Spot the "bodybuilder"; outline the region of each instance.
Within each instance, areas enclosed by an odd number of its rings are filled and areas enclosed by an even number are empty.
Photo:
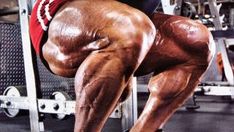
[[[139,76],[154,72],[154,74],[151,78],[148,87],[150,94],[148,101],[143,111],[138,120],[131,130],[133,132],[153,132],[165,123],[168,119],[193,91],[201,76],[208,66],[211,57],[209,47],[210,35],[206,27],[201,24],[183,17],[155,13],[148,16],[141,11],[131,6],[115,1],[98,1],[80,0],[76,1],[70,1],[61,5],[48,26],[49,17],[40,15],[42,7],[56,6],[52,4],[37,4],[39,10],[31,16],[31,36],[36,52],[40,55],[44,62],[54,74],[66,77],[75,77],[76,109],[76,119],[74,132],[97,132],[101,130],[108,117],[118,103],[124,100],[130,90],[128,86],[129,80],[134,76]],[[40,30],[35,31],[36,27],[33,21],[36,13],[37,19],[44,31],[48,30],[45,35],[40,36]],[[52,7],[49,11],[53,12]],[[41,39],[38,40],[38,34]]]

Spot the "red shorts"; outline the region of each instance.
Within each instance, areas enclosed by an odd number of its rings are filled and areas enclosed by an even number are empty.
[[[53,17],[58,9],[66,2],[70,0],[37,0],[32,11],[30,21],[30,35],[33,46],[37,54],[41,54],[41,43],[45,43],[43,42],[46,41],[47,37],[47,32],[48,26]]]

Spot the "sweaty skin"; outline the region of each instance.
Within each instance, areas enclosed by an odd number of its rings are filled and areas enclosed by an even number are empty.
[[[150,18],[140,11],[129,6],[115,1],[68,1],[57,13],[50,24],[48,35],[48,40],[42,47],[42,56],[51,71],[55,74],[66,77],[75,77],[76,109],[76,119],[74,132],[100,132],[107,119],[119,101],[123,101],[127,96],[129,90],[128,83],[132,75],[139,76],[154,72],[148,86],[150,93],[148,101],[141,115],[136,123],[131,130],[133,132],[153,132],[163,125],[174,112],[186,99],[193,91],[200,77],[206,69],[210,61],[209,42],[209,33],[205,26],[191,20],[182,17],[159,14],[153,14]],[[156,35],[156,28],[158,31]]]
[[[189,19],[178,16],[173,16],[162,14],[156,13],[151,16],[151,19],[155,26],[158,30],[154,43],[147,55],[135,73],[136,76],[152,72],[154,73],[149,82],[148,86],[150,93],[148,100],[144,109],[134,126],[131,130],[131,132],[153,132],[164,125],[169,118],[184,102],[193,92],[198,83],[199,79],[204,72],[207,68],[212,57],[212,55],[210,51],[212,47],[210,33],[205,26],[197,22],[193,21]]]
[[[67,2],[57,13],[51,22],[48,33],[48,40],[42,47],[42,54],[52,72],[58,75],[68,77],[75,77],[76,109],[76,115],[75,132],[97,132],[101,130],[105,122],[117,104],[123,92],[134,72],[143,60],[152,45],[155,38],[156,31],[154,25],[146,15],[140,11],[129,6],[115,1],[74,1],[70,2]]]

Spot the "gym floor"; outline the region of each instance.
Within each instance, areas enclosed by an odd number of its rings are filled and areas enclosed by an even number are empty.
[[[173,116],[165,126],[164,129],[165,132],[233,132],[234,126],[234,104],[230,100],[230,98],[223,97],[205,96],[198,96],[196,100],[200,108],[196,110],[186,110],[185,107],[186,105],[180,108]],[[28,116],[21,116],[13,118],[7,118],[4,114],[0,114],[0,132],[29,132],[30,130],[29,121]],[[71,117],[66,120],[60,121],[56,119],[53,119],[50,115],[46,115],[44,122],[45,124],[45,128],[47,132],[72,132],[73,130],[74,117]],[[121,132],[121,119],[109,119],[105,126],[103,132]],[[138,99],[139,112],[143,109],[147,96],[142,94]]]

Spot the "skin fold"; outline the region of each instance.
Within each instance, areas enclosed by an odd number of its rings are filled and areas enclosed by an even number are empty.
[[[201,24],[186,18],[155,13],[150,16],[145,15],[143,12],[127,5],[116,1],[98,1],[81,0],[77,1],[71,1],[62,6],[51,22],[48,33],[48,40],[42,46],[42,57],[48,67],[54,74],[66,77],[75,77],[76,109],[76,119],[74,132],[96,132],[101,131],[105,122],[117,104],[127,98],[130,91],[128,84],[132,76],[141,76],[149,73],[154,72],[148,85],[150,95],[146,105],[141,115],[136,123],[131,130],[133,132],[153,132],[163,125],[175,111],[186,99],[192,93],[200,78],[208,66],[211,58],[210,49],[210,34],[206,27]]]

